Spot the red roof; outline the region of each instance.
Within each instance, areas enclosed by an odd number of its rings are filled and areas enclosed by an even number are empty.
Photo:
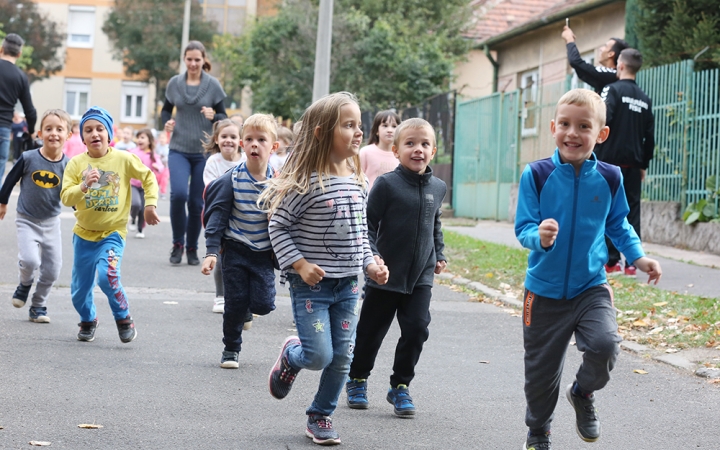
[[[595,3],[591,0],[475,0],[470,3],[475,12],[475,25],[465,36],[481,42],[487,39],[507,32],[524,25],[541,20],[549,15],[558,13],[584,3]]]

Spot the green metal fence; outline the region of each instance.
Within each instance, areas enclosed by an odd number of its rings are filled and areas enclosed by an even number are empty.
[[[502,220],[507,218],[512,188],[525,164],[551,155],[555,147],[549,128],[557,101],[571,86],[571,76],[564,81],[481,98],[459,103],[457,107],[454,167],[455,196],[453,204],[458,216]],[[693,72],[693,61],[683,61],[675,64],[644,70],[638,74],[638,83],[652,100],[655,119],[655,157],[651,162],[643,188],[643,198],[656,201],[676,201],[684,205],[707,197],[706,178],[715,175],[720,179],[720,70]],[[718,207],[719,195],[715,200]]]

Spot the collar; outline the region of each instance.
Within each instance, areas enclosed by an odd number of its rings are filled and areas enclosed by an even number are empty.
[[[433,172],[429,164],[426,169],[424,174],[419,174],[408,169],[400,164],[399,163],[395,170],[402,178],[411,183],[416,184],[427,184],[432,176]]]
[[[561,159],[558,148],[556,148],[552,158],[553,164],[559,169],[575,176],[575,170],[573,166],[568,163],[564,163]],[[583,164],[580,171],[580,177],[585,175],[596,168],[598,161],[594,151],[587,160]]]

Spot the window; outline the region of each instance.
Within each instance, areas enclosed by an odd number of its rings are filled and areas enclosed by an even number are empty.
[[[92,48],[95,28],[95,7],[77,6],[70,6],[68,18],[67,45],[69,47]]]
[[[121,101],[122,109],[122,116],[121,121],[128,123],[145,123],[147,120],[148,94],[148,87],[147,83],[139,82],[128,82],[122,83],[122,97]]]
[[[581,88],[593,90],[593,88],[589,85],[580,80],[573,68],[573,76],[571,82],[571,88],[573,89],[577,88]],[[595,51],[591,51],[581,55],[581,58],[586,62],[592,65],[596,64],[595,63]]]
[[[87,110],[90,105],[90,93],[91,87],[90,80],[86,79],[66,79],[64,93],[65,101],[64,99],[65,110],[70,114],[73,119],[80,119],[83,113]]]
[[[534,70],[525,72],[520,75],[520,86],[522,94],[523,107],[522,114],[522,136],[529,136],[537,134],[537,130],[538,112],[537,108],[538,86],[538,70]]]

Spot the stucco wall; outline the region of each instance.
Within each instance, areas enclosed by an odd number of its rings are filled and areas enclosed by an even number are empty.
[[[459,95],[465,98],[474,98],[486,96],[492,94],[493,80],[493,67],[482,50],[472,50],[468,56],[467,61],[456,64],[454,71],[454,79],[451,84],[451,88],[457,90]]]

